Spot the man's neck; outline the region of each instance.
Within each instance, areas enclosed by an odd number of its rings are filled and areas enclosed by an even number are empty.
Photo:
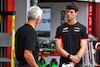
[[[27,23],[28,24],[32,26],[34,29],[36,26],[35,21],[31,20],[28,20]]]
[[[73,25],[78,22],[75,20],[67,20],[67,22],[66,23],[70,25]]]

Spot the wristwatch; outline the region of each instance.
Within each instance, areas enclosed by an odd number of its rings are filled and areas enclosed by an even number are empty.
[[[68,60],[70,57],[70,53],[68,56]]]

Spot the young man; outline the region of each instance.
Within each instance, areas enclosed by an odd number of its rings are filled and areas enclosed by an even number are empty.
[[[81,66],[82,64],[82,59],[81,59],[85,52],[87,43],[88,36],[86,32],[86,27],[81,24],[78,22],[77,23],[76,16],[77,16],[79,7],[78,6],[76,3],[77,2],[71,2],[67,4],[66,8],[66,12],[67,22],[64,24],[63,24],[57,28],[55,39],[56,39],[56,49],[59,54],[61,54],[60,63],[60,67],[61,67],[63,63],[70,64],[73,66],[78,67],[83,67]],[[63,42],[63,48],[61,48],[62,44]]]
[[[35,28],[39,23],[41,19],[42,14],[42,10],[37,6],[33,6],[31,7],[30,8],[28,12],[28,20],[26,24],[18,29],[15,35],[15,39],[16,37],[15,42],[15,51],[16,57],[18,61],[19,62],[18,67],[30,67],[28,66],[34,67],[38,67],[37,63],[38,65],[38,58],[39,48],[39,44],[37,40],[37,31],[36,33]]]

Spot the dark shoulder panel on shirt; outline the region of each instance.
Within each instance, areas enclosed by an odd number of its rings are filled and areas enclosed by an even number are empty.
[[[82,28],[83,28],[83,29],[87,27],[82,24],[78,22],[77,25]]]
[[[82,25],[84,24],[79,23],[77,24],[80,28],[81,33],[84,32],[86,32],[87,29],[86,26]]]

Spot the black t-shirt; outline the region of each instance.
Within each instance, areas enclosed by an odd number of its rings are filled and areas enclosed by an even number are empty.
[[[15,51],[16,57],[19,62],[19,63],[26,64],[27,64],[27,63],[24,57],[24,51],[25,49],[30,50],[34,51],[33,52],[33,55],[35,59],[36,63],[38,63],[38,59],[39,49],[39,44],[37,38],[37,33],[34,28],[30,25],[28,24],[23,25],[25,26],[20,27],[17,31],[15,35]]]
[[[55,39],[62,39],[63,49],[67,51],[69,53],[73,55],[76,55],[80,48],[80,41],[83,39],[88,39],[88,36],[86,31],[86,27],[81,24],[77,22],[76,24],[72,25],[70,25],[66,23],[58,27],[56,33]],[[61,61],[62,59],[64,63],[64,61],[67,62],[71,62],[71,60],[62,56],[61,57]]]

